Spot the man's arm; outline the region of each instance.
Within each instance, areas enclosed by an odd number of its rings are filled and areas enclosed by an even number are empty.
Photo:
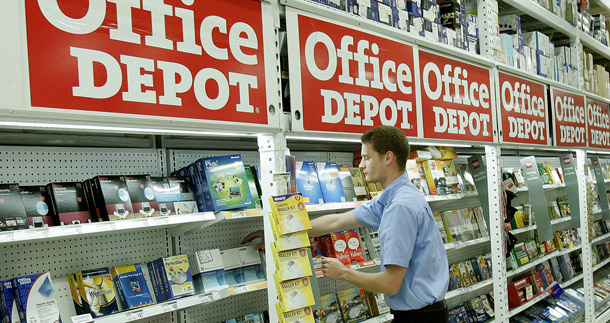
[[[332,258],[323,258],[322,271],[326,277],[337,280],[343,280],[348,282],[368,291],[393,295],[397,293],[402,285],[403,278],[406,272],[407,268],[395,265],[385,265],[385,271],[377,273],[364,273],[344,266],[338,259]]]
[[[308,232],[310,237],[316,237],[333,232],[343,231],[356,228],[362,226],[356,219],[353,211],[343,213],[331,214],[319,217],[311,221],[312,229]]]

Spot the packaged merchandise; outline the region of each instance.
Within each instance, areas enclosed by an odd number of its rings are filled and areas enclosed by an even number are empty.
[[[199,174],[202,185],[206,207],[208,211],[220,211],[229,209],[246,208],[254,205],[241,155],[232,155],[202,158],[195,163]]]
[[[351,262],[364,262],[364,257],[360,241],[359,235],[356,229],[353,230],[346,230],[344,233],[347,243],[347,250],[349,254]]]
[[[343,321],[347,323],[360,321],[367,318],[367,314],[368,310],[365,298],[361,295],[360,290],[356,287],[338,291],[337,296],[343,316]]]
[[[125,176],[127,187],[136,218],[160,216],[160,210],[156,199],[152,181],[150,175],[139,175],[137,176]]]
[[[274,257],[276,269],[276,271],[281,281],[291,280],[312,275],[311,264],[309,260],[307,249],[296,249],[298,250],[282,251],[278,251],[274,250],[272,251],[278,255]]]
[[[178,298],[195,294],[195,289],[187,255],[177,255],[158,259],[153,262],[153,266],[156,274],[158,282],[162,291],[162,301],[176,299]]]
[[[318,323],[315,318],[314,312],[310,307],[306,307],[292,311],[286,312],[282,312],[279,304],[276,304],[276,310],[277,308],[280,323]]]
[[[83,301],[79,290],[79,285],[77,280],[74,274],[71,274],[67,277],[72,299],[76,314],[78,315],[85,314],[87,313],[84,307]]]
[[[111,274],[116,291],[119,297],[122,309],[126,310],[154,304],[154,301],[150,292],[144,275],[141,268],[140,264],[133,264],[135,265],[130,265],[114,267],[111,270]]]
[[[296,162],[296,171],[297,189],[302,195],[306,204],[320,204],[324,203],[324,200],[321,189],[318,176],[316,170],[316,164],[313,162]]]
[[[98,217],[91,217],[85,193],[82,182],[65,182],[63,183],[52,183],[47,185],[47,188],[50,195],[53,212],[56,216],[55,223],[57,225],[63,225],[87,223],[92,221],[98,221]]]
[[[124,176],[97,176],[94,179],[98,196],[96,197],[105,221],[112,221],[130,219],[134,219],[137,217],[142,217],[139,213],[135,216],[134,212]]]
[[[263,270],[262,264],[257,264],[259,265],[254,265],[246,266],[242,268],[243,272],[243,277],[244,283],[248,284],[265,280],[265,274]]]
[[[200,212],[204,212],[208,211],[208,208],[205,197],[206,192],[209,196],[209,189],[206,182],[202,180],[201,172],[203,168],[202,164],[196,161],[188,166],[185,170],[179,173],[179,175],[185,178],[190,178],[193,187],[194,199],[196,203],[197,208],[196,209]]]
[[[191,181],[190,177],[168,177],[167,180],[169,187],[168,195],[163,196],[163,195],[156,194],[158,204],[160,209],[161,215],[164,215],[164,202],[168,208],[169,208],[173,201],[173,210],[174,214],[188,214],[197,212],[198,208],[195,195],[192,189],[193,185]]]
[[[18,184],[0,184],[0,231],[7,231],[11,230],[24,229],[28,228],[28,221]]]
[[[356,193],[355,192],[354,185],[352,181],[351,174],[348,167],[339,167],[339,177],[341,181],[344,195],[345,197],[345,201],[357,201]]]
[[[272,197],[270,197],[270,202],[272,210],[271,216],[272,218],[272,225],[280,236],[282,235],[311,229],[311,223],[305,205],[305,199],[299,193]]]
[[[119,311],[118,304],[116,298],[116,293],[110,272],[108,268],[100,268],[97,269],[82,271],[75,274],[75,277],[78,283],[78,287],[81,298],[83,301],[83,306],[86,312],[91,314],[94,318],[115,313]]]
[[[423,195],[430,195],[430,193],[426,179],[424,173],[422,163],[417,161],[413,159],[408,159],[406,164],[406,168],[405,170],[410,180],[415,187],[418,188]]]
[[[241,266],[241,262],[239,256],[239,252],[237,248],[233,248],[220,251],[221,258],[224,266],[226,278],[227,282],[229,286],[233,286],[245,283],[245,278],[243,273],[243,269]]]
[[[59,307],[51,279],[51,275],[48,273],[34,274],[13,278],[14,293],[21,322],[26,323],[61,323]]]
[[[227,283],[225,270],[220,251],[219,249],[212,249],[210,250],[205,250],[197,251],[193,256],[190,261],[192,268],[192,272],[195,285],[197,292],[209,292],[224,289],[229,287],[228,283]]]
[[[275,240],[274,244],[276,249],[279,251],[283,251],[301,248],[303,247],[307,247],[311,245],[310,239],[307,231],[301,231],[283,235],[277,235],[274,229]]]
[[[98,222],[104,221],[101,210],[100,205],[98,205],[99,202],[96,197],[99,195],[95,185],[94,179],[88,179],[83,182],[83,186],[88,207],[91,218],[97,218]]]
[[[0,282],[0,289],[2,290],[2,294],[4,298],[4,306],[2,306],[4,313],[3,317],[5,321],[11,323],[15,322],[19,322],[26,318],[22,315],[25,313],[19,311],[17,304],[17,300],[15,296],[15,285],[13,284],[13,280],[5,280]]]
[[[19,187],[28,223],[30,228],[44,227],[56,225],[54,223],[55,216],[53,213],[53,209],[49,207],[50,199],[45,186],[21,186]]]
[[[355,193],[358,200],[365,200],[368,198],[368,194],[366,186],[366,183],[364,175],[360,169],[356,167],[350,167],[349,170],[354,188]]]
[[[244,165],[244,168],[248,182],[249,187],[254,203],[248,208],[253,208],[262,209],[261,192],[260,184],[256,170],[254,166]]]
[[[336,232],[320,237],[321,247],[325,256],[330,257],[336,258],[345,264],[350,264],[351,262],[350,256],[347,247],[347,243],[344,232]]]
[[[335,293],[325,295],[321,295],[321,301],[320,308],[314,312],[315,317],[317,322],[322,323],[329,323],[336,322],[334,323],[342,322],[342,315],[340,307]]]
[[[315,300],[309,278],[306,277],[282,282],[279,281],[279,277],[275,275],[276,286],[278,293],[279,302],[282,312],[287,312],[310,306],[315,305]]]

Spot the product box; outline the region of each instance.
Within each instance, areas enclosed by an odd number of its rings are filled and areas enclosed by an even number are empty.
[[[360,293],[359,289],[356,287],[343,290],[337,292],[339,302],[343,316],[343,321],[347,323],[360,321],[367,318],[367,307],[365,299]]]
[[[180,177],[176,176],[174,177],[168,177],[167,180],[169,188],[168,196],[160,196],[157,193],[157,200],[162,216],[164,209],[163,204],[165,202],[167,206],[170,202],[168,200],[172,199],[175,214],[185,214],[196,213],[198,209],[195,195],[193,191],[193,184],[190,177]],[[173,198],[169,197],[173,195]]]
[[[306,204],[320,204],[324,203],[324,200],[321,189],[318,176],[316,170],[316,164],[313,162],[296,162],[296,172],[297,188],[303,197]]]
[[[192,256],[190,261],[192,268],[193,277],[197,291],[198,292],[207,292],[224,289],[229,287],[226,278],[225,270],[220,251],[219,249],[213,249],[209,250],[204,250],[198,251]]]
[[[442,195],[447,193],[441,190],[440,193],[437,189],[437,184],[442,181],[444,181],[444,174],[439,160],[427,160],[422,162],[423,169],[430,193],[430,195]]]
[[[281,281],[291,280],[312,275],[311,266],[308,256],[307,249],[301,249],[286,251],[279,251],[272,249],[273,252],[277,255],[274,259],[277,273]]]
[[[75,274],[80,294],[83,301],[83,305],[86,312],[91,314],[94,318],[115,313],[119,311],[115,290],[111,275],[108,268],[101,268],[97,269],[82,271]]]
[[[346,202],[347,201],[356,201],[358,200],[355,192],[354,185],[352,181],[351,174],[348,167],[339,167],[339,177],[341,181]]]
[[[62,183],[53,183],[46,185],[51,198],[51,204],[56,215],[55,224],[63,225],[87,223],[92,221],[97,221],[98,217],[91,217],[82,182],[66,182]]]
[[[365,178],[362,170],[356,167],[350,167],[349,170],[354,188],[355,193],[358,200],[366,200],[368,197],[368,193],[367,191]]]
[[[325,203],[334,202],[345,202],[346,200],[345,195],[343,191],[342,181],[339,175],[339,170],[336,163],[327,162],[329,163],[316,163],[316,169],[324,201]]]
[[[181,172],[180,175],[186,177],[190,178],[193,185],[194,198],[199,212],[204,212],[208,211],[208,208],[205,197],[207,191],[209,197],[209,190],[206,182],[202,178],[201,174],[203,167],[202,163],[201,165],[196,161],[188,166],[185,171]]]
[[[96,218],[98,222],[104,221],[104,220],[100,206],[96,197],[99,195],[96,189],[95,183],[93,179],[88,179],[83,182],[83,187],[85,194],[85,196],[89,210],[90,215],[92,219]]]
[[[53,209],[49,207],[50,199],[45,186],[21,186],[19,187],[28,223],[31,228],[53,226],[55,216],[53,213]]]
[[[259,252],[254,246],[246,246],[242,247],[237,248],[239,256],[240,264],[242,267],[261,264],[261,260]]]
[[[245,283],[245,279],[241,265],[241,261],[239,257],[239,252],[237,248],[232,248],[234,249],[229,249],[220,251],[221,258],[224,266],[226,279],[229,286],[233,286]]]
[[[427,181],[424,174],[422,163],[418,162],[414,159],[408,159],[406,165],[406,172],[410,180],[415,187],[418,188],[423,195],[431,195],[428,187]]]
[[[350,264],[351,260],[347,248],[347,242],[345,236],[343,232],[337,232],[327,235],[320,237],[320,246],[325,256],[330,257],[336,258],[345,264]]]
[[[232,155],[202,158],[196,162],[197,168],[200,173],[207,211],[220,211],[229,209],[246,208],[254,204],[250,191],[241,155]]]
[[[256,170],[255,166],[244,165],[244,168],[248,182],[250,191],[254,202],[255,203],[249,207],[252,208],[262,209],[261,193],[261,189],[260,184]]]
[[[160,216],[160,210],[156,199],[152,181],[150,175],[143,175],[131,176],[125,176],[125,180],[134,212],[136,218]]]
[[[78,282],[74,274],[71,274],[67,277],[72,299],[76,314],[78,315],[85,314],[87,313],[84,307],[82,298],[79,291],[79,287]]]
[[[280,282],[277,274],[274,275],[277,289],[280,307],[283,312],[291,311],[310,306],[315,305],[315,300],[309,278],[302,278],[281,282]]]
[[[143,217],[138,212],[137,216],[134,212],[124,176],[97,176],[94,179],[98,195],[97,197],[104,220],[111,221],[140,218]]]
[[[244,282],[248,284],[265,280],[265,275],[263,269],[262,264],[257,264],[259,265],[253,265],[247,266],[242,268],[243,272],[243,274]]]
[[[132,309],[154,304],[154,301],[150,292],[142,270],[140,264],[133,264],[135,265],[130,265],[114,267],[111,270],[111,275],[123,310]]]
[[[3,310],[5,311],[2,318],[8,323],[20,322],[25,319],[24,313],[18,309],[17,300],[15,296],[15,286],[12,280],[5,280],[1,281],[0,288],[3,292],[4,299],[4,303]]]
[[[279,251],[284,251],[296,249],[304,247],[308,247],[311,245],[309,237],[307,231],[301,231],[293,233],[282,235],[277,235],[274,229],[275,242],[274,243],[275,248]]]
[[[165,300],[174,299],[195,294],[195,289],[187,255],[179,255],[157,259],[154,264],[156,267],[161,284],[166,292],[166,296]]]
[[[321,301],[320,308],[314,312],[316,318],[316,322],[325,323],[338,322],[342,322],[342,315],[340,307],[335,292],[330,294],[324,295],[321,296]]]
[[[11,230],[24,229],[28,228],[28,222],[18,184],[0,184],[0,231],[7,231]]]
[[[21,322],[26,323],[52,323],[61,322],[59,307],[51,279],[51,275],[48,273],[34,274],[13,278],[14,296],[17,301],[17,308],[20,312]]]
[[[311,307],[306,307],[292,311],[286,312],[282,312],[280,306],[276,302],[276,310],[278,311],[278,315],[280,323],[317,323],[314,313]],[[322,323],[323,321],[319,322]]]
[[[311,223],[304,203],[305,199],[298,193],[296,194],[292,194],[270,197],[270,202],[272,211],[271,215],[272,225],[280,236],[282,235],[311,229]]]
[[[360,241],[359,235],[356,229],[353,230],[347,230],[344,232],[347,243],[347,250],[349,254],[351,262],[364,262],[364,257]]]

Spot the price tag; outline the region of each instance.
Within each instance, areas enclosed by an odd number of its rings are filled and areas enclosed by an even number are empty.
[[[201,294],[203,295],[199,295],[199,300],[203,303],[208,303],[213,301],[214,299],[214,298],[213,294]]]
[[[145,227],[149,226],[149,220],[146,218],[141,218],[143,219],[138,219],[134,220],[134,221],[139,228],[139,226],[143,226]]]
[[[62,233],[65,235],[75,235],[82,234],[82,229],[81,225],[64,225],[66,226],[62,226]]]
[[[32,229],[24,232],[25,236],[29,239],[36,239],[45,238],[49,237],[49,232],[48,228],[44,228],[40,229]]]
[[[359,264],[355,263],[356,264],[351,264],[350,267],[352,269],[360,269],[360,268]]]
[[[112,221],[104,221],[106,222],[101,222],[97,225],[100,227],[100,230],[107,231],[112,231],[116,230],[116,226],[114,222]]]
[[[4,233],[0,234],[0,241],[5,242],[13,242],[15,239],[14,233],[12,232],[6,232],[8,233]]]
[[[163,312],[169,312],[176,311],[178,310],[178,306],[176,301],[172,301],[174,302],[164,303],[161,304]]]
[[[233,218],[239,218],[246,217],[246,212],[243,210],[239,210],[241,211],[235,211],[233,216],[235,217]]]
[[[234,287],[234,290],[236,294],[245,293],[249,291],[249,289],[247,285],[242,286]]]
[[[84,314],[76,316],[72,316],[71,318],[73,323],[93,323],[94,321],[91,315],[91,314],[86,313],[88,314]]]
[[[143,311],[144,310],[138,310],[136,311],[126,312],[125,314],[128,322],[137,320],[142,319],[145,317]]]

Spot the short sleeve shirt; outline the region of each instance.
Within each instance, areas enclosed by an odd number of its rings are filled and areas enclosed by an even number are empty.
[[[371,230],[377,231],[380,243],[381,270],[384,271],[386,265],[395,265],[407,268],[405,275],[398,293],[394,295],[385,295],[387,305],[394,310],[409,310],[418,309],[444,299],[449,283],[448,263],[445,248],[430,207],[421,193],[411,182],[405,173],[384,189],[381,195],[365,203],[353,211],[359,223]]]

